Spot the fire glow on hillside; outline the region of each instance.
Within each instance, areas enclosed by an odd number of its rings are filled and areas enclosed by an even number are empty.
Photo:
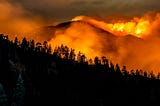
[[[110,23],[104,21],[99,19],[95,19],[91,17],[85,16],[78,16],[72,19],[71,21],[72,23],[64,30],[63,28],[61,29],[56,30],[54,37],[48,42],[54,47],[58,46],[62,44],[66,45],[71,48],[75,49],[77,54],[79,50],[80,51],[85,54],[88,58],[95,58],[93,57],[98,56],[100,57],[105,56],[110,60],[115,63],[117,63],[121,65],[126,65],[129,70],[133,69],[152,70],[157,70],[154,72],[157,72],[160,68],[160,56],[159,52],[160,48],[158,45],[160,40],[159,36],[160,34],[159,30],[160,20],[160,14],[158,13],[148,13],[141,17],[134,17],[128,21],[124,20],[126,19],[120,20],[114,20],[114,22]]]
[[[80,51],[85,54],[88,59],[90,58],[94,59],[95,55],[96,56],[100,57],[105,56],[114,63],[118,63],[120,66],[125,65],[129,70],[134,69],[140,69],[149,71],[154,70],[156,72],[160,70],[160,46],[159,48],[160,42],[160,13],[152,12],[147,13],[140,17],[133,17],[127,18],[117,19],[111,16],[108,16],[112,18],[107,20],[107,16],[103,17],[99,17],[85,16],[78,16],[72,19],[69,25],[60,27],[52,26],[52,27],[49,33],[48,30],[41,30],[41,27],[49,24],[45,21],[39,17],[32,14],[32,18],[24,16],[29,13],[20,6],[13,6],[9,3],[4,2],[3,5],[0,5],[2,8],[0,11],[2,13],[6,13],[0,17],[0,33],[9,34],[9,38],[14,39],[16,35],[20,40],[24,37],[28,39],[34,39],[36,42],[39,41],[43,42],[46,39],[53,49],[58,46],[62,44],[74,49],[75,49],[76,55]],[[38,33],[37,29],[43,32],[42,33]],[[58,22],[53,22],[56,23]]]
[[[149,30],[149,26],[151,25],[149,20],[141,18],[136,17],[131,20],[132,21],[126,22],[120,22],[120,20],[117,20],[117,23],[106,23],[102,21],[98,21],[89,17],[82,16],[78,16],[73,19],[71,20],[74,21],[82,21],[90,23],[96,26],[97,27],[102,28],[102,29],[110,32],[114,34],[114,35],[121,36],[130,35],[128,34],[133,35],[137,37],[141,37],[147,34],[148,33],[147,31]]]

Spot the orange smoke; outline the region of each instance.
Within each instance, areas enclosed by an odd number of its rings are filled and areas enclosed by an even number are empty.
[[[120,20],[117,20],[117,23],[107,23],[103,21],[97,20],[93,18],[86,16],[77,16],[70,21],[74,23],[70,23],[72,24],[65,30],[57,29],[55,33],[55,37],[49,41],[53,48],[62,44],[63,44],[75,49],[77,54],[80,51],[85,54],[88,58],[95,58],[93,57],[97,56],[101,57],[103,55],[109,56],[111,60],[119,61],[119,59],[115,59],[113,54],[111,52],[109,55],[109,53],[98,51],[104,48],[103,46],[105,46],[100,42],[104,42],[104,40],[102,40],[106,38],[106,36],[115,36],[113,35],[120,36],[133,35],[140,38],[147,36],[147,35],[149,32],[149,26],[151,25],[150,21],[144,18],[145,17],[139,18],[133,18],[131,21],[127,22],[120,22]],[[109,32],[111,33],[107,35],[99,32],[97,34],[97,29],[103,30]]]
[[[135,69],[141,69],[145,71],[151,71],[153,70],[156,74],[160,69],[160,42],[160,13],[148,13],[141,17],[135,17],[131,19],[128,22],[128,19],[117,20],[106,22],[102,19],[96,19],[91,17],[85,16],[79,16],[72,19],[70,25],[59,28],[57,28],[53,37],[49,42],[52,46],[53,48],[62,44],[66,45],[71,48],[75,49],[77,54],[79,50],[80,51],[85,54],[88,58],[93,58],[96,56],[100,57],[105,56],[114,63],[116,64],[117,63],[121,66],[126,65],[128,70]]]
[[[99,43],[101,38],[96,34],[96,33],[95,29],[91,27],[90,26],[90,25],[85,24],[77,22],[73,23],[72,23],[70,27],[69,27],[65,30],[61,29],[57,29],[55,33],[55,37],[52,38],[49,42],[52,46],[54,49],[56,46],[60,46],[62,44],[67,46],[76,50],[75,52],[78,53],[80,51],[86,55],[87,57],[92,58],[93,58],[98,55],[99,56],[101,55],[100,51],[95,51],[95,49],[102,49],[101,45],[95,45],[95,42]]]
[[[39,27],[44,24],[43,23],[40,18],[34,15],[33,15],[24,9],[23,8],[21,5],[16,4],[12,4],[6,1],[2,1],[4,0],[0,1],[0,32],[1,33],[9,35],[10,40],[11,39],[15,39],[13,38],[18,37],[19,39],[23,39],[21,38],[26,37],[28,39],[34,39],[38,40],[36,36],[31,35],[32,32],[33,34],[34,29]]]
[[[125,65],[128,70],[135,69],[141,69],[145,71],[150,71],[152,70],[157,73],[160,69],[160,27],[160,13],[156,13],[150,12],[141,17],[134,17],[130,19],[123,19],[119,20],[115,19],[111,20],[107,20],[107,23],[103,17],[100,19],[96,19],[92,17],[84,16],[79,16],[74,18],[69,25],[64,24],[60,27],[55,26],[47,27],[47,29],[42,30],[36,27],[42,26],[48,22],[41,21],[41,18],[27,12],[22,7],[17,4],[13,5],[7,2],[0,2],[0,13],[4,15],[0,15],[0,33],[9,34],[9,38],[14,39],[16,35],[21,40],[24,36],[28,39],[33,39],[36,41],[41,41],[48,40],[49,43],[53,48],[62,44],[74,49],[75,49],[76,55],[80,51],[85,54],[89,58],[93,58],[96,56],[100,57],[105,56],[114,63],[118,63],[120,66]],[[36,30],[40,30],[40,32]]]

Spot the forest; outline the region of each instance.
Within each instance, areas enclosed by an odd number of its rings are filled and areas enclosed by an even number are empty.
[[[108,56],[96,57],[93,59],[88,59],[84,54],[80,52],[76,54],[74,49],[68,47],[64,45],[61,45],[53,50],[46,40],[42,43],[36,42],[33,40],[28,40],[25,38],[21,41],[17,38],[13,41],[9,40],[8,36],[1,34],[0,37],[0,106],[25,106],[36,105],[55,106],[59,105],[82,106],[103,106],[120,104],[125,105],[148,105],[160,104],[160,74],[155,75],[153,72],[147,72],[139,69],[135,70],[128,70],[125,66],[121,67],[117,64],[114,64],[106,58]]]

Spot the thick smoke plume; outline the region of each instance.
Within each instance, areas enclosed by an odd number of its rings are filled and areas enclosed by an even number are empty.
[[[160,13],[149,12],[142,17],[136,17],[132,18],[129,22],[134,22],[133,28],[136,27],[140,26],[139,29],[134,29],[135,33],[130,33],[124,32],[126,29],[115,31],[111,29],[106,25],[111,25],[109,24],[115,25],[120,23],[126,25],[126,23],[129,23],[124,20],[126,19],[120,20],[114,20],[114,22],[118,21],[116,22],[118,23],[106,23],[102,20],[95,20],[94,18],[88,17],[82,16],[84,17],[78,17],[74,18],[72,23],[69,27],[64,30],[65,29],[60,29],[55,32],[55,36],[50,41],[53,47],[63,44],[76,49],[74,50],[80,51],[86,54],[87,57],[92,58],[96,56],[100,57],[105,56],[110,60],[121,65],[122,66],[123,65],[127,66],[128,71],[129,70],[134,69],[134,70],[139,69],[141,69],[145,71],[154,71],[155,73],[159,72],[160,68],[160,26]]]

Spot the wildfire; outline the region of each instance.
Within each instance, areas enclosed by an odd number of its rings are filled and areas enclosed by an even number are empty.
[[[114,35],[121,36],[130,35],[128,34],[133,35],[137,37],[142,37],[148,34],[150,24],[149,20],[146,20],[142,18],[138,19],[140,18],[135,18],[128,22],[124,22],[110,23],[106,23],[102,21],[99,21],[89,17],[82,16],[78,16],[73,19],[71,20],[74,21],[83,21],[91,24],[102,29],[114,34]]]
[[[101,44],[103,38],[107,37],[107,35],[103,36],[103,34],[101,34],[101,36],[102,38],[99,37],[100,33],[95,31],[95,29],[94,28],[89,25],[91,25],[97,28],[102,29],[113,34],[117,36],[122,36],[131,35],[142,38],[143,37],[148,34],[150,30],[149,29],[150,23],[151,25],[150,21],[142,18],[133,18],[131,21],[127,22],[119,21],[118,19],[117,23],[107,23],[103,21],[97,20],[93,18],[85,16],[78,16],[74,18],[70,21],[81,21],[75,23],[73,22],[70,27],[65,30],[60,30],[60,29],[55,32],[56,37],[55,37],[49,41],[53,48],[62,44],[67,45],[67,46],[75,49],[76,51],[77,49],[76,53],[78,53],[78,51],[84,52],[86,56],[90,58],[91,57],[100,56],[104,54],[99,51],[100,50],[103,48],[102,42]],[[88,24],[84,24],[80,23],[80,22],[84,22]],[[81,36],[84,35],[83,37]],[[112,55],[111,57],[113,57]],[[78,45],[79,44],[81,45]]]

